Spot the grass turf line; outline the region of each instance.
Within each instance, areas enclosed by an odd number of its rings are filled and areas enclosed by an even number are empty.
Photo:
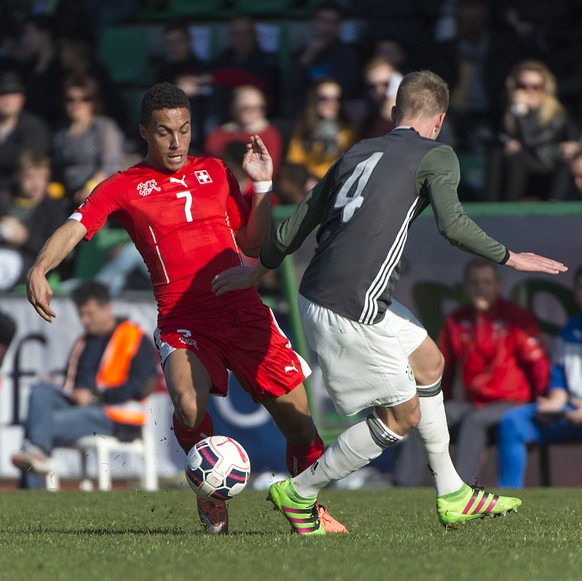
[[[334,515],[346,525],[352,533],[318,538],[305,538],[289,534],[289,524],[264,501],[264,492],[246,491],[231,503],[231,533],[227,538],[204,535],[197,519],[194,493],[186,489],[153,493],[118,491],[105,493],[57,492],[7,492],[0,495],[0,579],[9,581],[64,580],[103,581],[207,579],[214,580],[322,580],[353,581],[356,577],[368,580],[494,580],[531,581],[580,579],[582,568],[582,492],[577,489],[528,489],[519,492],[524,502],[518,513],[502,518],[474,521],[458,530],[445,530],[437,521],[433,491],[429,489],[339,490],[324,491],[320,497]]]

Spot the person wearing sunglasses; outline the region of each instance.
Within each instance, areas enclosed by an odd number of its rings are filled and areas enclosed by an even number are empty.
[[[74,75],[64,81],[63,102],[65,121],[63,125],[55,134],[53,142],[53,158],[55,177],[63,184],[66,195],[74,205],[82,203],[96,185],[120,169],[120,165],[124,152],[124,135],[114,120],[104,114],[98,83],[93,77]]]
[[[306,104],[295,125],[288,147],[284,166],[278,189],[279,193],[291,203],[298,203],[317,181],[323,177],[329,168],[345,150],[356,142],[356,129],[345,119],[342,108],[342,89],[339,83],[331,77],[323,77],[313,82],[308,92]]]
[[[365,64],[364,71],[365,92],[363,102],[365,114],[360,124],[363,138],[379,137],[392,130],[394,126],[391,116],[392,108],[395,104],[396,93],[403,76],[386,56],[373,57]]]
[[[513,201],[525,199],[562,199],[567,194],[570,182],[567,160],[562,144],[576,139],[576,130],[567,110],[556,95],[556,78],[547,65],[541,61],[529,59],[520,62],[514,67],[506,79],[507,99],[499,134],[501,144],[499,165],[502,199]]]

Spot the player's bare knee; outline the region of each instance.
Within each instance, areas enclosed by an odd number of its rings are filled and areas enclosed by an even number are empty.
[[[416,428],[420,420],[420,410],[418,407],[413,410],[407,415],[403,417],[398,418],[399,433],[404,435]]]
[[[431,385],[438,381],[442,375],[444,370],[444,358],[440,350],[431,338],[427,338],[416,351],[410,355],[409,360],[412,367],[417,385],[421,386],[426,385]]]
[[[416,410],[411,418],[411,430],[416,428],[420,422],[421,416],[420,408],[416,408],[418,409]]]
[[[420,374],[415,372],[415,377],[419,386],[433,385],[435,383],[439,381],[442,376],[444,369],[444,358],[441,352],[437,351],[430,359],[424,363],[422,371]]]
[[[439,349],[437,361],[435,363],[435,368],[433,371],[433,376],[435,381],[442,377],[444,371],[445,361],[443,354],[442,354]]]

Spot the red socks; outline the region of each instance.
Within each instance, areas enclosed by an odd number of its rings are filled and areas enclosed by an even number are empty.
[[[324,444],[317,432],[316,437],[314,442],[307,446],[296,446],[287,442],[286,451],[286,459],[288,471],[292,477],[302,472],[317,460],[324,453]]]
[[[214,434],[214,428],[212,419],[210,415],[206,413],[198,427],[192,430],[187,429],[180,425],[174,413],[172,418],[173,422],[174,433],[178,442],[186,454],[188,454],[191,448],[198,442],[205,438]]]
[[[316,461],[324,453],[324,444],[317,432],[315,440],[312,444],[305,446],[297,446],[287,442],[286,451],[286,461],[289,472],[292,476],[295,476],[303,471]],[[175,415],[172,416],[174,433],[178,442],[186,454],[187,454],[196,443],[205,438],[214,434],[214,428],[211,416],[207,412],[198,427],[193,430],[186,429],[179,423]]]

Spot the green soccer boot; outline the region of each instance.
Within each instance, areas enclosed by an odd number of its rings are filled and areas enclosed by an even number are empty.
[[[470,520],[491,517],[502,516],[515,511],[522,503],[521,499],[502,496],[487,492],[480,487],[464,484],[459,491],[437,497],[437,511],[440,522],[447,527],[455,527],[461,525]]]
[[[290,478],[286,480],[273,483],[269,489],[267,499],[274,504],[274,509],[282,513],[292,526],[293,532],[304,535],[325,535],[326,533],[320,522],[316,502],[317,498],[303,498],[295,491]]]

